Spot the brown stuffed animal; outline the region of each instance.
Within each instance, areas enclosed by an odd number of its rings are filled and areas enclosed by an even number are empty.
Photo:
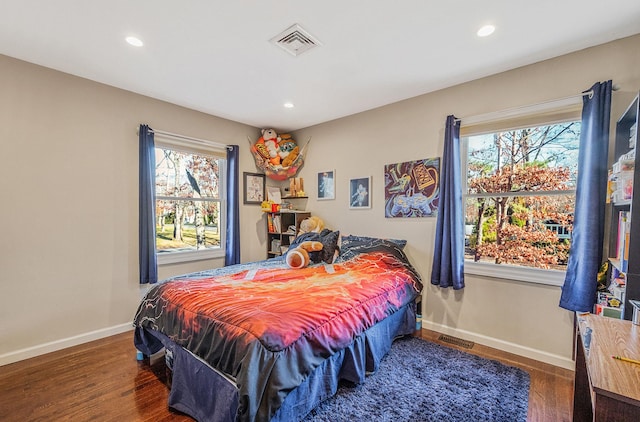
[[[310,232],[314,232],[319,233],[324,229],[324,223],[322,219],[316,216],[312,216],[303,220],[300,224],[299,234]]]
[[[282,162],[282,166],[286,168],[287,167],[291,166],[295,161],[299,155],[299,147],[295,146],[283,160]]]
[[[286,262],[291,268],[296,269],[304,268],[309,264],[310,260],[308,251],[309,252],[319,251],[323,249],[323,243],[316,241],[306,241],[301,243],[296,247],[288,251],[286,257]]]

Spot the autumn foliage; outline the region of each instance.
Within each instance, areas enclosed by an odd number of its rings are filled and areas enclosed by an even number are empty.
[[[484,153],[483,160],[469,161],[467,186],[469,195],[465,219],[473,225],[473,233],[469,238],[469,247],[467,251],[476,261],[489,259],[496,263],[503,263],[530,266],[541,268],[557,268],[566,264],[570,245],[569,235],[572,227],[574,197],[569,191],[576,174],[569,166],[557,165],[560,161],[542,153],[542,148],[554,139],[571,134],[565,125],[555,131],[549,127],[537,128],[494,134],[493,142],[477,155]],[[494,166],[487,158],[489,151],[498,163]]]

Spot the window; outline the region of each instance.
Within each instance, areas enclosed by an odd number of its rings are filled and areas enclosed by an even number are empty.
[[[480,130],[463,132],[463,198],[465,209],[465,271],[469,273],[494,276],[555,285],[561,285],[566,267],[571,240],[578,162],[580,121],[574,119],[526,126],[512,126],[506,129]]]
[[[225,151],[211,151],[168,144],[156,141],[155,155],[156,163],[155,181],[156,191],[156,247],[159,263],[170,263],[224,256],[225,213],[224,170],[226,162],[222,155]]]

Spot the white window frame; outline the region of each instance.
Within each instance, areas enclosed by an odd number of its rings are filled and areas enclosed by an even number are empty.
[[[226,157],[226,146],[209,141],[188,138],[170,134],[161,135],[156,132],[155,139],[155,148],[164,148],[194,154],[204,155],[208,154],[220,158],[219,173],[220,180],[219,191],[219,219],[220,247],[201,250],[183,251],[160,253],[156,250],[157,260],[158,265],[165,265],[190,262],[202,260],[225,258],[226,230],[227,221],[226,216],[227,205],[226,178],[227,160],[222,156]],[[155,196],[154,203],[159,199],[169,199],[165,197]],[[155,241],[153,246],[156,247]]]
[[[526,126],[532,127],[553,124],[575,120],[580,120],[579,113],[582,102],[582,96],[576,96],[553,101],[470,117],[461,119],[461,130],[464,135],[460,134],[461,146],[461,162],[462,200],[465,205],[467,198],[474,195],[468,195],[467,180],[467,167],[468,145],[466,139],[470,136],[507,130],[523,126],[519,125],[514,126],[509,123],[515,120],[528,121],[542,115],[533,123],[527,123]],[[566,271],[551,269],[545,269],[505,264],[495,264],[464,259],[464,274],[497,278],[519,282],[523,282],[560,287],[564,284]],[[494,126],[494,129],[484,131],[480,130],[475,131],[471,130],[465,133],[464,128],[471,126],[481,127],[485,125]],[[571,193],[575,195],[575,191],[564,191],[563,194]],[[500,122],[504,122],[504,126],[500,127]]]

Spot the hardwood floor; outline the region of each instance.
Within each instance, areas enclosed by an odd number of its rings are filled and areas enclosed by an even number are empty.
[[[129,332],[12,364],[0,367],[0,421],[117,421],[121,422],[138,421],[191,421],[194,419],[168,409],[167,402],[166,371],[163,358],[159,356],[146,363],[136,361],[131,331]],[[472,350],[438,341],[438,333],[422,329],[417,335],[432,341],[519,367],[529,372],[531,378],[528,421],[571,421],[573,389],[573,372],[476,344]]]

